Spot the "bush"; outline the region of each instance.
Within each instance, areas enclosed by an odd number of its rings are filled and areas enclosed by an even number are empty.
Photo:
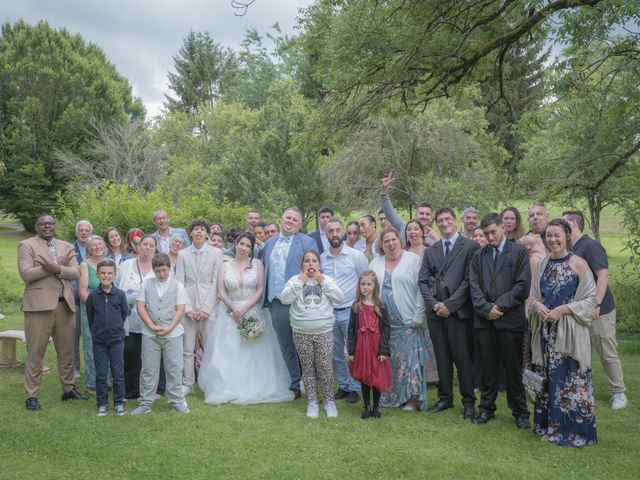
[[[74,239],[75,224],[82,219],[88,219],[92,224],[97,235],[102,233],[107,228],[113,226],[125,234],[132,227],[140,228],[146,233],[153,233],[156,229],[153,220],[153,213],[157,210],[167,210],[172,226],[187,228],[194,219],[203,218],[210,222],[221,222],[226,229],[236,225],[244,226],[247,212],[250,208],[235,203],[219,202],[204,196],[193,196],[174,199],[159,187],[149,193],[124,184],[115,184],[104,181],[100,188],[84,188],[74,189],[65,195],[58,197],[57,215],[58,221],[57,235],[61,238]]]

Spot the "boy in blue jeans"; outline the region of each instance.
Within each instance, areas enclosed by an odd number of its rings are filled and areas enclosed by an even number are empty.
[[[120,416],[126,414],[124,407],[124,363],[123,359],[125,332],[124,323],[130,313],[125,292],[112,285],[116,272],[116,264],[108,258],[98,263],[96,270],[101,285],[90,293],[86,303],[87,317],[91,332],[96,375],[96,398],[98,410],[97,415],[101,417],[107,415],[108,401],[108,388],[107,377],[110,364],[113,383],[113,400],[116,414]]]
[[[142,366],[140,377],[140,394],[139,405],[131,414],[136,415],[150,413],[159,379],[161,356],[166,376],[168,399],[174,410],[180,413],[190,413],[182,391],[183,353],[183,337],[184,329],[180,322],[184,315],[187,297],[184,285],[171,277],[171,266],[169,256],[164,253],[156,253],[152,260],[152,267],[156,278],[146,280],[140,290],[136,306],[138,314],[143,321],[141,354]]]

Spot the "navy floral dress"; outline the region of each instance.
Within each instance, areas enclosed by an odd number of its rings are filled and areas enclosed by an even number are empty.
[[[552,324],[544,323],[541,330],[541,346],[547,367],[536,366],[538,372],[545,375],[548,380],[548,391],[537,397],[534,407],[534,432],[543,439],[561,445],[580,447],[597,443],[595,416],[595,405],[591,369],[581,372],[577,361],[571,357],[554,352],[557,332],[557,323]],[[540,289],[543,304],[550,309],[573,302],[579,281],[577,274],[569,267],[569,255],[560,259],[550,259],[540,279]]]

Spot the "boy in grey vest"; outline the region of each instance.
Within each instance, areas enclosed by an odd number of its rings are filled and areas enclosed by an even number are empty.
[[[155,278],[146,280],[140,290],[136,306],[138,314],[143,321],[141,354],[142,366],[140,377],[140,393],[139,406],[132,411],[132,415],[150,413],[158,383],[162,355],[167,382],[168,401],[178,413],[189,413],[182,389],[183,351],[183,338],[184,329],[180,322],[184,314],[187,297],[184,286],[176,280],[170,277],[171,267],[170,260],[167,254],[159,253],[154,255],[152,262]]]

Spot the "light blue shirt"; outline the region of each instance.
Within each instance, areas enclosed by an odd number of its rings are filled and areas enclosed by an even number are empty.
[[[279,298],[286,282],[285,277],[286,263],[294,235],[286,236],[280,234],[273,248],[270,258],[271,263],[268,274],[268,301],[271,302],[274,298]]]
[[[325,250],[321,256],[321,270],[322,274],[333,278],[344,295],[343,302],[333,306],[338,309],[350,307],[355,300],[359,281],[359,275],[368,269],[368,261],[362,252],[350,247],[343,243],[342,248],[339,254],[335,256],[331,253],[330,249]]]
[[[448,239],[443,237],[442,238],[442,243],[443,253],[446,258],[446,247],[445,242],[448,241],[450,242],[449,251],[450,251],[450,253],[454,246],[460,235],[457,231],[456,233],[449,238]]]

